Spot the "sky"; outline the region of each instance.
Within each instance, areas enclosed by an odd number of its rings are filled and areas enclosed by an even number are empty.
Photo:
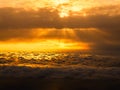
[[[0,50],[38,50],[69,49],[75,49],[79,50],[84,49],[101,50],[112,51],[119,51],[120,49],[120,34],[119,36],[120,30],[120,24],[119,26],[120,18],[120,0],[105,0],[101,2],[101,0],[0,0]]]

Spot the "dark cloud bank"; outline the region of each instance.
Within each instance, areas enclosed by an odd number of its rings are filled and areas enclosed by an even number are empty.
[[[33,37],[31,33],[31,29],[36,28],[55,28],[58,30],[59,28],[59,30],[63,28],[70,28],[75,29],[74,31],[78,38],[74,40],[79,41],[90,43],[94,43],[92,47],[98,49],[117,51],[119,51],[120,49],[120,34],[119,36],[120,30],[120,26],[119,21],[120,23],[120,16],[119,14],[115,14],[116,12],[112,15],[100,13],[99,14],[97,13],[93,15],[91,14],[86,17],[82,16],[83,15],[78,16],[74,16],[72,15],[68,17],[64,18],[60,18],[58,14],[58,11],[46,8],[39,9],[38,11],[30,10],[25,10],[21,8],[17,9],[13,8],[0,8],[0,41],[3,41],[8,40],[12,38],[22,38],[26,39],[33,38]],[[98,31],[80,30],[75,28],[96,28],[97,30]],[[54,37],[54,35],[47,35],[50,37]],[[94,9],[90,12],[94,11],[93,14],[95,9]],[[52,32],[48,33],[50,34]],[[100,10],[99,7],[98,9]]]
[[[27,10],[20,8],[14,9],[16,8],[0,8],[0,29],[9,29],[26,28],[66,28],[64,27],[71,28],[88,28],[92,27],[97,28],[103,28],[107,29],[112,28],[119,29],[119,27],[120,15],[115,15],[111,16],[102,14],[103,13],[94,15],[89,15],[86,17],[79,15],[81,16],[74,16],[72,15],[67,18],[60,18],[57,11],[56,10],[52,11],[52,9],[47,9],[43,8],[38,10],[38,11],[31,10]],[[94,13],[97,11],[92,12]],[[90,11],[89,13],[91,13]]]

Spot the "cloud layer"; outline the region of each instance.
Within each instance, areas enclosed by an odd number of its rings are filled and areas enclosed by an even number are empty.
[[[55,8],[54,10],[51,8],[40,8],[40,9],[36,11],[31,9],[29,10],[27,10],[23,8],[16,8],[6,7],[0,8],[0,42],[9,41],[11,40],[16,41],[24,42],[25,41],[29,41],[33,39],[39,39],[37,40],[47,39],[45,40],[49,39],[53,40],[54,39],[59,39],[59,37],[62,39],[69,40],[77,42],[81,42],[90,44],[92,48],[96,49],[111,50],[119,51],[120,49],[120,44],[119,39],[120,41],[120,34],[119,36],[120,30],[120,24],[119,26],[120,18],[120,14],[119,10],[120,8],[119,6],[109,5],[111,6],[102,7],[98,7],[85,10],[83,14],[79,13],[78,12],[75,16],[74,13],[75,12],[69,12],[70,16],[69,17],[61,18],[59,17],[59,13]],[[85,13],[87,16],[82,15]]]
[[[22,8],[0,8],[0,29],[5,29],[24,28],[87,28],[91,27],[96,28],[119,28],[120,14],[120,12],[118,11],[120,8],[120,7],[115,6],[110,6],[106,8],[105,7],[93,8],[89,10],[84,11],[85,15],[86,13],[87,15],[86,17],[80,14],[79,14],[76,16],[72,15],[75,14],[71,12],[69,17],[64,18],[60,18],[59,16],[59,12],[56,10],[51,9],[53,8],[41,8],[38,10],[37,11],[33,10],[26,10]],[[111,10],[112,7],[114,8],[115,7],[115,9]],[[97,11],[94,11],[95,10]]]

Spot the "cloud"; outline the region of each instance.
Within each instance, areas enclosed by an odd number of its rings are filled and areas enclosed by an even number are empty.
[[[120,50],[120,41],[119,43],[120,38],[119,33],[120,33],[119,29],[118,31],[110,30],[111,31],[107,30],[100,29],[94,28],[80,28],[68,29],[70,28],[58,29],[53,28],[46,29],[40,28],[42,29],[27,29],[23,30],[23,29],[21,30],[19,29],[15,30],[17,29],[11,30],[0,30],[0,42],[7,43],[7,42],[10,43],[17,42],[15,43],[27,42],[25,43],[32,42],[32,43],[39,42],[44,42],[48,40],[54,41],[55,40],[62,41],[67,43],[71,42],[73,43],[75,42],[80,43],[82,43],[80,42],[85,43],[89,45],[91,49],[96,50],[97,50],[118,51]]]
[[[0,29],[7,29],[22,28],[36,28],[40,27],[44,28],[49,27],[59,27],[58,25],[59,23],[58,19],[58,15],[56,11],[53,11],[53,12],[49,9],[41,9],[38,11],[31,10],[29,11],[28,9],[28,11],[24,9],[7,8],[1,8],[0,11]]]
[[[37,11],[33,10],[26,10],[22,8],[0,8],[0,29],[13,29],[20,28],[18,29],[29,28],[87,28],[91,27],[96,28],[119,28],[120,16],[120,15],[116,13],[112,12],[112,14],[114,13],[114,15],[110,15],[111,14],[110,11],[112,11],[108,8],[110,8],[114,6],[111,6],[107,7],[100,7],[96,9],[96,8],[89,9],[84,12],[88,15],[86,17],[79,15],[75,16],[71,14],[71,16],[64,18],[60,18],[59,16],[59,12],[57,10],[50,8],[41,8],[38,10]],[[91,12],[94,12],[93,16],[92,14],[91,16]],[[120,9],[120,7],[115,6],[119,9]],[[109,13],[107,14],[103,14],[107,12]],[[105,8],[105,12],[103,9],[103,8]],[[117,10],[115,9],[116,10],[112,10],[113,11]],[[100,13],[97,12],[99,11]],[[102,8],[102,10],[100,9]]]
[[[3,41],[1,42],[6,41],[20,39],[27,40],[25,39],[30,39],[34,37],[31,32],[33,31],[29,30],[27,30],[23,29],[25,30],[21,29],[23,30],[19,29],[15,30],[17,29],[8,29],[4,30],[0,30],[0,41]]]
[[[50,8],[42,8],[36,11],[34,10],[26,10],[22,8],[0,8],[0,42],[7,41],[15,39],[13,40],[18,40],[22,42],[29,40],[27,41],[29,41],[33,39],[40,39],[38,40],[47,39],[59,39],[59,35],[61,39],[71,40],[77,42],[82,42],[90,44],[93,49],[113,50],[119,51],[120,50],[119,45],[120,47],[120,41],[119,43],[120,38],[120,34],[119,36],[120,30],[120,26],[119,24],[120,20],[120,16],[118,12],[117,11],[119,7],[115,6],[110,6],[108,7],[104,7],[94,8],[87,10],[86,9],[87,15],[86,17],[85,17],[81,15],[75,15],[77,16],[72,15],[68,17],[64,18],[60,18],[57,10],[54,10]],[[61,28],[69,29],[68,30],[64,32],[65,31]],[[35,30],[36,28],[40,28],[42,30]],[[74,32],[75,33],[70,33],[70,31]],[[114,9],[110,8],[112,7],[116,9]],[[85,28],[84,29],[84,30],[81,29]],[[91,13],[93,12],[94,14]],[[90,29],[93,28],[92,30]],[[49,31],[48,29],[49,27]],[[65,34],[66,32],[66,36]]]

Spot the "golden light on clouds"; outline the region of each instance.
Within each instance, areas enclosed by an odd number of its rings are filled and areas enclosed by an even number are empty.
[[[57,6],[63,4],[69,3],[71,1],[69,0],[52,0],[55,5]]]
[[[77,43],[73,42],[74,43],[70,42],[66,42],[68,43],[62,42],[58,42],[58,40],[50,40],[42,42],[38,42],[24,43],[20,42],[22,43],[18,42],[20,43],[16,42],[18,43],[1,43],[0,46],[0,51],[50,51],[48,52],[53,51],[59,51],[57,50],[62,51],[77,50],[88,50],[89,48],[87,44],[83,43],[79,43],[75,42]]]
[[[9,29],[8,34],[6,31],[6,37],[5,37],[6,39],[8,35],[9,40],[2,42],[0,42],[0,51],[56,51],[60,50],[58,51],[64,50],[62,51],[77,50],[86,50],[90,49],[89,44],[87,43],[81,42],[74,39],[77,39],[77,34],[76,36],[75,30],[67,28],[61,29],[60,30],[58,29],[52,28],[54,29],[47,28],[49,29],[45,29],[39,28],[41,29],[31,29],[31,30],[27,36],[23,33],[28,33],[28,31],[24,31],[22,32],[21,30],[21,35],[16,37],[16,34],[17,36],[19,32],[16,32],[15,34],[14,30],[11,30],[11,32],[14,32],[12,36],[12,33],[9,37],[10,30]],[[5,34],[4,32],[0,32],[3,34]]]
[[[99,47],[103,48],[103,42],[107,47],[109,40],[106,39],[109,39],[112,41],[111,47],[113,43],[113,40],[115,44],[116,43],[117,35],[113,36],[111,34],[112,33],[118,34],[114,31],[115,29],[117,33],[119,29],[120,31],[118,22],[120,21],[119,19],[120,13],[120,0],[105,0],[101,2],[101,0],[0,0],[0,49],[3,50],[18,50],[22,49],[23,50],[41,50],[39,51],[48,50],[67,50],[72,49],[70,50],[80,49],[78,50],[85,49],[91,49],[91,47],[99,48]],[[89,47],[91,43],[95,45],[96,43],[96,47],[94,46]],[[110,38],[110,35],[111,35],[112,38]]]
[[[59,15],[61,18],[68,17],[70,15],[68,13],[64,12],[60,12]]]
[[[83,16],[87,16],[86,11],[83,11],[91,8],[100,7],[102,6],[103,7],[110,5],[119,5],[120,3],[120,1],[118,0],[105,0],[101,2],[101,0],[11,0],[13,1],[9,0],[0,0],[1,4],[0,2],[0,7],[7,7],[22,8],[27,9],[27,10],[31,9],[38,10],[40,8],[51,8],[53,10],[57,10],[60,17],[62,18],[70,16],[72,12],[72,15],[77,15],[79,14]]]

